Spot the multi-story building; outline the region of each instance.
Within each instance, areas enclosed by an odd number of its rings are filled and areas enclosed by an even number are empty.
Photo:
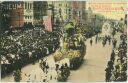
[[[12,7],[11,11],[12,10],[10,15],[11,17],[10,23],[12,27],[22,27],[24,24],[23,16],[24,18],[23,13],[24,7],[23,6],[23,2],[16,1],[18,2],[12,2],[12,6],[11,9]]]
[[[8,25],[3,27],[23,27],[25,23],[26,24],[30,24],[34,25],[40,23],[38,24],[42,23],[43,25],[43,17],[46,13],[47,7],[47,2],[43,1],[24,1],[26,2],[20,1],[5,1],[1,3],[0,6],[4,6],[2,7],[0,7],[1,8],[0,11],[1,11],[0,13],[0,17],[1,19],[3,15],[3,20],[0,24],[6,25]],[[2,23],[3,22],[5,23]]]
[[[83,19],[85,14],[86,6],[86,1],[72,1],[74,2],[69,2],[70,6],[69,4],[71,10],[70,10],[72,13],[72,17],[71,18],[76,20],[79,21]]]
[[[23,8],[24,10],[23,6],[23,2],[21,1],[16,1],[14,2],[10,1],[6,1],[1,3],[3,4],[2,14],[4,18],[3,17],[3,22],[5,22],[4,26],[5,25],[7,25],[8,28],[10,26],[15,27],[22,27],[24,25],[23,16]]]
[[[33,5],[33,1],[25,1],[24,4],[24,22],[25,24],[29,24],[29,23],[33,25],[34,19]]]
[[[73,19],[77,20],[78,21],[79,21],[84,18],[84,13],[86,5],[86,2],[84,1],[62,1],[64,2],[59,1],[55,2],[55,1],[50,2],[42,1],[15,1],[11,2],[7,1],[5,1],[3,2],[5,6],[4,8],[5,10],[4,9],[4,14],[9,17],[10,22],[11,23],[7,24],[13,27],[21,27],[25,24],[30,24],[34,25],[39,24],[43,24],[43,16],[46,16],[46,12],[48,14],[50,13],[46,11],[49,10],[51,10],[51,16],[54,17],[54,20],[58,20],[62,23],[67,22]],[[48,8],[49,4],[53,5],[50,7],[52,8]]]
[[[58,2],[54,1],[53,0],[52,5],[54,5],[54,15],[55,19],[61,21],[62,22],[66,22],[68,18],[68,2],[66,1],[61,2],[63,1],[56,1]],[[50,2],[49,1],[49,3],[50,3]]]
[[[46,1],[35,1],[34,0],[33,5],[34,19],[34,25],[38,25],[43,24],[43,15],[44,17],[47,13],[47,11],[46,11],[48,7],[48,5]]]
[[[54,14],[55,20],[59,20],[61,22],[67,22],[74,19],[78,21],[79,19],[79,21],[85,18],[86,18],[85,15],[86,5],[86,1],[54,1],[51,3],[52,2],[47,2],[49,3],[53,5],[54,5]]]

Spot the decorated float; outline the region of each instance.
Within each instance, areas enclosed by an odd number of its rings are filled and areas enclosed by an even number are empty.
[[[65,27],[64,26],[65,32],[63,36],[60,41],[60,49],[53,55],[56,62],[61,60],[65,58],[68,58],[69,60],[70,65],[70,69],[73,69],[74,70],[79,68],[82,63],[83,62],[86,51],[86,46],[84,42],[84,40],[82,34],[81,34],[79,29],[75,23],[71,22],[69,22]]]

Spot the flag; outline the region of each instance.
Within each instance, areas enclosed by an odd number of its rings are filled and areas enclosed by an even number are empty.
[[[44,22],[43,23],[45,27],[46,30],[50,32],[52,32],[52,25],[51,16],[44,16],[43,18]]]

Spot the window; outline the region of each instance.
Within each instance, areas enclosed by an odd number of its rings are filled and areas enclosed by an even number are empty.
[[[11,5],[9,3],[7,6],[7,9],[11,9]]]
[[[16,4],[14,4],[14,9],[16,9]]]
[[[59,6],[62,6],[62,4],[59,4]]]
[[[9,4],[7,4],[6,9],[9,9]]]
[[[30,9],[32,9],[32,4],[30,2]]]
[[[27,19],[27,16],[25,16],[25,19]]]
[[[13,5],[11,3],[10,6],[11,10],[13,7]]]
[[[16,5],[16,10],[18,7],[16,3]]]
[[[25,3],[25,9],[27,9],[27,3]]]
[[[30,20],[32,17],[33,16],[30,16]]]
[[[27,9],[29,9],[29,2],[27,5]]]

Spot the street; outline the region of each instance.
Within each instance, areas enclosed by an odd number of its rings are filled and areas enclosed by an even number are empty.
[[[43,79],[47,79],[47,81],[51,82],[49,81],[56,82],[56,78],[55,80],[57,74],[55,70],[56,69],[52,69],[54,68],[54,63],[55,63],[52,56],[49,56],[44,58],[48,60],[47,61],[50,67],[49,70],[48,74],[45,74],[39,66],[39,63],[37,62],[33,65],[34,64],[30,64],[22,68],[21,71],[22,72],[21,75],[22,73],[21,78],[22,76],[21,82],[28,82],[26,81],[35,82],[43,82]],[[14,82],[14,78],[12,74],[8,76],[7,76],[0,81],[4,82]],[[51,80],[50,81],[50,77],[52,74],[53,79]]]
[[[106,46],[104,47],[102,46],[102,42],[97,42],[99,43],[95,44],[95,38],[93,38],[93,43],[91,47],[90,42],[90,40],[88,40],[86,41],[87,49],[87,53],[84,58],[84,62],[80,68],[78,70],[74,71],[71,72],[71,76],[70,76],[68,81],[71,82],[96,82],[105,81],[105,70],[107,63],[110,58],[110,56],[112,49],[112,45],[106,44]]]
[[[127,80],[127,37],[127,14],[123,11],[127,9],[124,2],[117,5],[118,2],[115,1],[111,3],[103,3],[86,1],[69,1],[63,0],[62,2],[60,1],[54,2],[56,1],[18,1],[20,2],[15,1],[9,2],[11,1],[0,1],[0,39],[1,71],[1,82],[123,82]],[[111,10],[113,11],[108,11],[108,9]],[[122,12],[121,14],[117,12]]]
[[[71,74],[68,79],[68,82],[98,82],[96,81],[101,82],[105,81],[105,69],[110,58],[110,57],[112,50],[112,42],[109,46],[108,41],[107,44],[104,46],[106,47],[103,47],[102,42],[102,41],[97,42],[97,45],[95,42],[95,36],[92,38],[93,42],[91,47],[90,43],[90,39],[89,39],[85,42],[87,46],[86,54],[84,58],[84,62],[83,63],[79,69],[75,71],[71,71]],[[47,61],[50,67],[49,71],[51,72],[48,73],[49,75],[47,75],[43,72],[39,66],[39,63],[37,62],[33,65],[34,64],[30,64],[21,69],[22,73],[22,78],[21,82],[30,81],[30,80],[34,82],[37,81],[43,81],[44,78],[47,78],[47,81],[50,82],[54,82],[58,81],[56,79],[57,74],[54,68],[55,63],[52,56],[49,56],[44,58],[48,60]],[[14,76],[13,78],[12,74],[2,79],[2,83],[3,82],[7,81],[12,82],[14,81]],[[117,34],[115,37],[116,37],[118,41],[118,43],[120,42],[119,37],[120,34],[118,32]],[[52,75],[54,79],[50,80],[50,75]]]

